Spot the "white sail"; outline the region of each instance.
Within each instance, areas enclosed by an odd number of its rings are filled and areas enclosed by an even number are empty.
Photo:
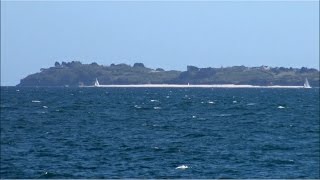
[[[310,84],[309,83],[307,78],[305,79],[304,88],[311,88]]]
[[[98,79],[97,81],[97,77],[94,84],[95,87],[99,87],[100,85]]]

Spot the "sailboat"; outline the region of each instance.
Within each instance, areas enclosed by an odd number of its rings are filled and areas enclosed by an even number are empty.
[[[97,77],[94,84],[95,87],[99,87],[100,85],[98,79],[97,81]]]
[[[305,80],[304,86],[302,87],[307,88],[311,88],[310,84],[309,83],[307,77]]]

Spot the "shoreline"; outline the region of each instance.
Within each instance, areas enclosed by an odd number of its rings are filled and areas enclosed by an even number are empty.
[[[87,87],[106,88],[304,88],[304,86],[280,86],[282,85],[267,86],[247,85],[241,85],[227,84],[223,84],[207,85],[209,84],[201,85],[193,85],[173,84],[138,84],[136,85],[106,85],[86,86],[78,86],[81,87]]]

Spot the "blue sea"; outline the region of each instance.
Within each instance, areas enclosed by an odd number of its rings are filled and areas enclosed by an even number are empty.
[[[238,89],[172,88],[35,88],[1,87],[1,178],[320,178],[319,95],[319,89]]]

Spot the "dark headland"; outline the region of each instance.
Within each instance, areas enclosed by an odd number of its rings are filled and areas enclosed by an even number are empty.
[[[272,85],[295,86],[301,86],[307,77],[312,87],[319,87],[319,70],[305,67],[300,68],[270,67],[266,66],[254,67],[237,66],[216,68],[200,68],[193,66],[187,66],[187,71],[167,70],[160,68],[153,69],[145,67],[143,63],[136,63],[132,66],[125,64],[112,64],[108,66],[100,65],[96,63],[84,64],[78,61],[74,61],[70,62],[56,62],[53,67],[40,69],[40,72],[29,75],[21,80],[17,86],[86,86],[90,86],[94,84],[96,78],[99,79],[100,84],[111,85],[151,84],[205,84],[224,84],[247,85],[255,85],[268,86]]]

